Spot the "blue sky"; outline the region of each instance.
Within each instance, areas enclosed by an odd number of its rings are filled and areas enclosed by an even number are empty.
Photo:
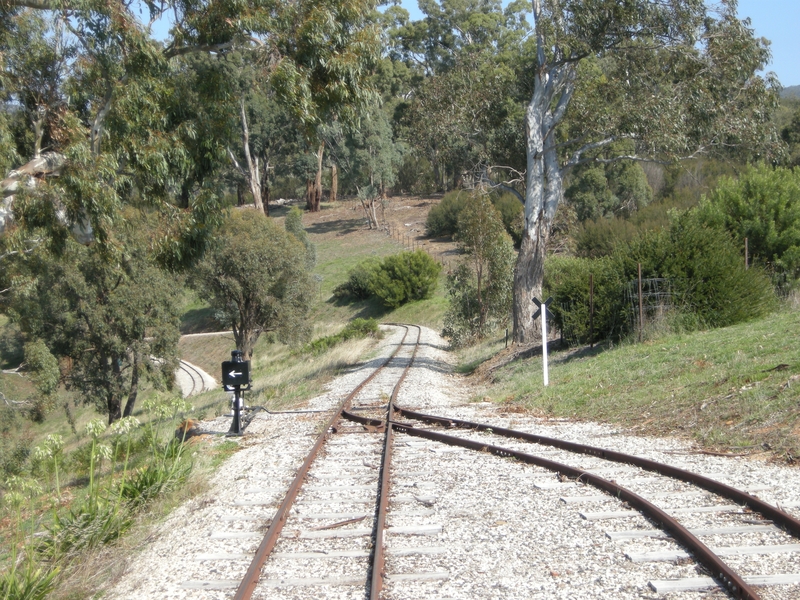
[[[780,81],[785,87],[796,85],[800,85],[800,0],[739,0],[739,18],[750,17],[756,35],[771,40],[772,62],[767,68],[777,74]]]
[[[772,62],[766,69],[775,72],[783,86],[800,85],[800,0],[739,0],[739,18],[750,17],[756,36],[768,38],[771,42]],[[417,0],[402,0],[402,6],[408,10],[413,21],[419,19],[423,16],[418,9]],[[508,0],[503,1],[504,6]]]

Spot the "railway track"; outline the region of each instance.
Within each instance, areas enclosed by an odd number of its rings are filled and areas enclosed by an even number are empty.
[[[777,507],[762,501],[751,491],[742,490],[678,467],[623,453],[486,424],[439,417],[396,408],[396,414],[407,422],[395,422],[395,428],[402,433],[463,448],[490,453],[503,458],[511,458],[546,469],[558,476],[558,481],[541,480],[541,485],[563,488],[592,487],[605,492],[608,496],[587,495],[564,497],[565,502],[589,504],[614,500],[624,505],[624,510],[586,511],[581,516],[591,520],[629,519],[639,512],[660,528],[611,532],[608,537],[617,540],[671,537],[680,548],[625,553],[632,562],[696,560],[711,577],[682,580],[651,582],[651,588],[660,593],[711,587],[715,583],[733,598],[756,600],[761,598],[754,585],[800,584],[800,572],[740,575],[739,570],[756,569],[761,565],[748,565],[740,559],[736,568],[729,566],[722,557],[738,557],[787,555],[789,563],[800,566],[800,520]],[[681,516],[705,513],[729,514],[733,517],[727,526],[707,528],[683,526]],[[758,534],[762,540],[747,546],[722,546],[712,549],[700,539],[738,534]],[[455,436],[416,427],[408,419],[451,429],[468,430],[479,435]],[[555,449],[563,462],[558,461],[552,452],[546,457],[531,452],[531,444]],[[575,454],[591,457],[591,466],[575,466]],[[690,485],[666,492],[677,482]],[[616,479],[630,481],[629,487],[618,483]],[[633,490],[638,485],[646,490],[638,493]],[[783,543],[768,543],[778,537]],[[507,443],[509,439],[519,442],[512,446]],[[656,504],[673,505],[662,509]],[[507,441],[503,447],[496,442]]]
[[[205,380],[197,369],[192,365],[180,359],[179,364],[179,369],[187,375],[191,382],[191,391],[185,394],[185,397],[202,393],[207,391]]]
[[[738,492],[672,468],[660,473],[657,465],[598,448],[583,448],[558,440],[503,430],[501,418],[482,424],[450,418],[460,410],[443,410],[447,417],[429,417],[395,405],[428,406],[429,392],[419,373],[436,371],[436,364],[423,356],[408,394],[402,380],[414,359],[421,332],[408,327],[393,354],[349,395],[315,427],[313,451],[303,457],[289,446],[269,464],[242,468],[236,478],[243,483],[217,514],[225,529],[212,531],[207,546],[193,555],[199,577],[180,583],[188,598],[576,598],[625,598],[700,597],[684,590],[717,588],[716,597],[780,599],[800,597],[800,587],[782,585],[800,582],[799,517],[759,505],[755,489]],[[292,417],[311,421],[310,414]],[[639,512],[649,501],[649,513]],[[544,522],[556,515],[560,521]]]

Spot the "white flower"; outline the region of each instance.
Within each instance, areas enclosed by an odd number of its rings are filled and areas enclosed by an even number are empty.
[[[112,450],[108,445],[102,444],[98,444],[95,449],[95,458],[98,458],[106,460],[110,460],[112,455]]]
[[[64,443],[61,435],[57,434],[52,434],[47,436],[45,440],[44,445],[49,451],[52,456],[56,455],[63,449]]]
[[[111,431],[114,436],[119,436],[126,435],[140,426],[140,423],[138,419],[132,416],[128,416],[115,422],[111,426]]]
[[[106,427],[105,423],[100,419],[94,419],[87,423],[85,427],[86,434],[96,439],[105,431]]]

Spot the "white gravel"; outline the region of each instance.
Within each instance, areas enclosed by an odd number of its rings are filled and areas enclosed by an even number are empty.
[[[625,555],[679,549],[672,540],[648,537],[613,541],[606,533],[655,528],[640,516],[599,519],[585,518],[580,513],[619,512],[627,507],[591,487],[559,479],[545,470],[488,454],[447,447],[399,433],[396,438],[387,539],[385,599],[441,599],[724,598],[719,590],[658,594],[648,584],[652,581],[704,576],[692,559],[662,562],[633,562]],[[208,492],[174,511],[150,538],[105,598],[213,599],[230,598],[298,466],[315,440],[327,415],[259,415],[249,427],[238,452],[219,469]],[[671,463],[746,489],[800,517],[800,470],[751,460],[696,454],[684,440],[634,437],[619,429],[598,424],[536,419],[504,412],[497,404],[470,402],[471,392],[451,369],[453,360],[438,334],[423,328],[417,362],[400,390],[399,405],[438,415],[490,423],[613,449]],[[371,528],[371,518],[329,530],[356,536],[324,539],[303,537],[314,527],[344,521],[346,516],[374,510],[366,501],[377,476],[377,435],[344,433],[337,435],[312,472],[276,550],[285,556],[269,559],[263,574],[268,581],[299,577],[338,578],[339,584],[260,587],[258,598],[364,598],[364,586],[343,580],[364,578],[365,557],[285,558],[287,552],[368,551],[369,539],[357,531]],[[665,481],[631,468],[490,435],[452,431],[592,470],[644,494],[662,493],[657,504],[666,509],[732,504],[712,495],[686,496],[662,494],[689,490],[686,484]],[[307,403],[309,409],[329,409],[390,354],[403,332],[393,327],[373,359],[333,381],[327,393]],[[800,552],[726,558],[745,575],[800,572]],[[800,541],[776,530],[702,537],[706,544],[717,547],[792,544]],[[695,529],[759,523],[758,516],[737,511],[683,514],[682,523]],[[765,600],[800,599],[800,584],[758,588]],[[365,395],[385,403],[398,370],[376,378]],[[204,429],[226,431],[229,423],[223,419],[203,425]],[[331,485],[348,485],[351,490],[325,490]]]

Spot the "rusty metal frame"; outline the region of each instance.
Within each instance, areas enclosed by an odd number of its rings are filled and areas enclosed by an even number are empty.
[[[592,485],[626,502],[657,523],[695,556],[698,562],[703,565],[725,590],[735,598],[743,600],[760,600],[760,596],[734,571],[687,529],[661,509],[635,493],[613,482],[592,474],[586,471],[540,457],[514,450],[457,437],[430,430],[417,429],[411,425],[395,422],[390,424],[398,431],[414,436],[482,452],[488,452],[497,456],[514,458],[524,463],[536,465]]]
[[[266,533],[234,596],[234,600],[250,600],[259,580],[262,567],[276,544],[294,502],[309,470],[311,465],[344,411],[348,408],[353,399],[397,354],[402,347],[408,334],[408,326],[406,331],[396,350],[368,377],[363,381],[344,399],[319,436],[296,475],[285,496],[284,500],[274,516]]]
[[[445,418],[428,415],[396,407],[397,413],[403,417],[447,427],[453,427],[488,432],[498,435],[597,457],[610,461],[634,465],[646,470],[687,482],[728,499],[759,513],[794,536],[800,538],[800,520],[750,494],[704,476],[656,461],[619,452],[500,427],[456,419]]]

